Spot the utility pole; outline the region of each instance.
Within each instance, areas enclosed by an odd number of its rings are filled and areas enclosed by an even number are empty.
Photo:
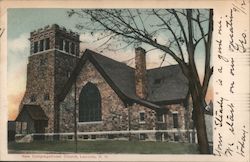
[[[78,147],[77,134],[77,100],[76,102],[77,96],[76,97],[77,93],[76,80],[75,82],[75,95],[74,93],[75,98],[74,113],[74,130],[75,128],[74,133],[74,135],[75,139],[74,137],[75,145],[75,152],[77,153],[78,152],[77,145]]]
[[[131,105],[128,104],[128,125],[129,137],[129,141],[131,141],[131,131],[130,133],[131,129],[131,118],[130,113]]]

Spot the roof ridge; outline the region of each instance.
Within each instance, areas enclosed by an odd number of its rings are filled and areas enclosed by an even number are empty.
[[[164,68],[175,67],[173,66],[180,67],[179,64],[173,64],[175,65],[170,65],[162,67],[153,68],[151,69],[147,69],[147,71],[156,70]]]
[[[92,55],[96,55],[102,57],[106,59],[108,59],[112,61],[120,64],[134,70],[135,68],[129,66],[125,63],[118,61],[110,57],[108,57],[99,53],[96,52],[89,49],[86,49],[84,53],[87,52],[91,52],[88,54]]]

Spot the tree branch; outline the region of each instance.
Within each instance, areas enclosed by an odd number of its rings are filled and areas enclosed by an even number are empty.
[[[173,8],[171,13],[171,11],[167,9],[168,12],[173,14],[177,20],[178,23],[181,29],[185,42],[186,46],[188,42],[188,41],[184,27],[179,17],[174,9]]]
[[[193,32],[192,15],[192,11],[191,9],[187,9],[187,14],[188,30],[189,38],[187,46],[189,47],[187,48],[189,59],[190,73],[192,76],[192,81],[196,84],[194,84],[195,86],[194,87],[197,92],[197,94],[201,94],[201,84],[199,78],[198,71],[197,73],[197,68],[195,63],[194,54],[194,49],[193,36]]]
[[[179,43],[178,39],[176,35],[172,29],[164,19],[153,9],[153,13],[167,26],[168,30],[170,30],[171,33],[176,41],[179,51],[181,55],[181,59],[184,61],[185,61],[184,58],[183,52]]]
[[[213,25],[213,11],[211,8],[209,11],[209,25],[208,32],[207,41],[205,49],[206,50],[205,63],[205,73],[203,81],[202,86],[203,97],[205,97],[209,83],[210,78],[213,72],[213,68],[214,67],[210,68],[211,50],[212,37]]]
[[[180,64],[182,68],[187,68],[185,62],[176,55],[172,50],[165,46],[158,43],[157,43],[145,33],[146,34],[143,34],[136,30],[128,24],[123,20],[117,16],[109,12],[109,13],[106,12],[108,11],[104,11],[108,14],[109,14],[120,20],[122,23],[130,29],[133,30],[137,35],[138,33],[138,38],[137,36],[133,36],[122,33],[124,32],[119,32],[115,30],[114,29],[109,27],[108,25],[104,23],[92,14],[87,12],[86,13],[91,16],[91,18],[95,20],[97,22],[104,26],[104,27],[112,32],[117,33],[115,34],[121,35],[128,38],[138,40],[153,46],[158,48],[167,53],[171,56]]]

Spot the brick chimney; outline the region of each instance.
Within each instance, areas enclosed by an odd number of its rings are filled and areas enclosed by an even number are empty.
[[[147,98],[147,92],[148,94],[147,87],[147,79],[146,62],[146,55],[145,57],[146,52],[143,48],[139,47],[135,49],[135,81],[136,95],[141,98],[143,99]]]

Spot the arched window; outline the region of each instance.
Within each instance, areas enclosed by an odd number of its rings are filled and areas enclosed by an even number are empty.
[[[59,50],[63,50],[64,42],[64,40],[63,39],[59,39]]]
[[[75,44],[73,43],[71,43],[70,52],[71,54],[75,54]]]
[[[38,51],[38,42],[36,42],[38,41],[34,42],[34,53],[37,53]]]
[[[65,49],[63,49],[67,52],[69,52],[69,41],[65,41]]]
[[[45,50],[51,49],[50,48],[50,42],[49,38],[46,38],[45,41]]]
[[[44,49],[44,40],[40,40],[40,45],[39,43],[40,46],[39,51],[43,51]]]
[[[82,89],[79,98],[79,122],[86,122],[97,121],[101,121],[101,96],[99,91],[95,84],[88,82]]]

